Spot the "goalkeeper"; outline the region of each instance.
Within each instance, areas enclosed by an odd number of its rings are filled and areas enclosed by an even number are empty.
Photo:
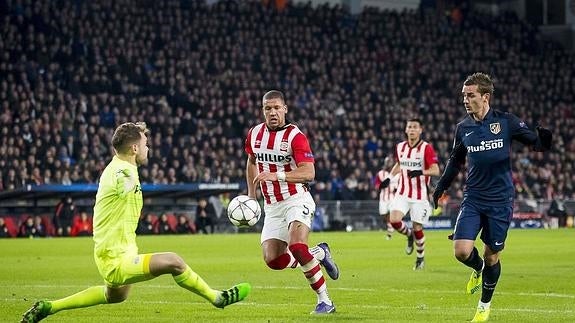
[[[142,193],[138,175],[137,167],[148,162],[147,129],[145,123],[124,123],[115,130],[111,141],[116,154],[101,175],[94,208],[94,258],[105,285],[91,287],[65,298],[51,301],[43,300],[37,302],[24,314],[21,322],[37,322],[60,311],[97,305],[122,302],[127,299],[132,284],[149,280],[164,274],[171,274],[175,282],[182,287],[204,298],[216,307],[221,308],[244,299],[252,288],[246,283],[239,284],[227,290],[214,290],[176,254],[172,252],[139,254],[135,234],[143,203]]]

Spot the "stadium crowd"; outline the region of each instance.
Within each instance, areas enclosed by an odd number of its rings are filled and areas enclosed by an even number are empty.
[[[511,14],[492,16],[467,9],[457,21],[436,12],[366,10],[354,17],[340,7],[289,5],[281,11],[256,1],[221,1],[210,6],[201,1],[106,0],[64,1],[1,0],[0,5],[0,190],[14,190],[28,185],[94,183],[112,155],[110,141],[114,126],[125,121],[145,121],[151,129],[150,164],[140,170],[142,183],[233,182],[245,181],[244,137],[250,127],[260,122],[261,95],[273,88],[285,91],[293,119],[308,136],[316,157],[316,181],[313,188],[324,199],[375,199],[373,179],[398,140],[402,138],[406,117],[418,116],[425,122],[424,138],[434,144],[442,168],[451,150],[451,140],[456,123],[466,115],[459,92],[465,75],[480,70],[492,74],[497,87],[492,107],[520,115],[529,126],[544,125],[555,131],[553,152],[544,155],[521,148],[514,157],[515,181],[519,198],[551,199],[558,191],[575,200],[575,63],[573,54],[542,38],[536,29]],[[462,196],[461,180],[453,184],[449,193],[454,199]]]

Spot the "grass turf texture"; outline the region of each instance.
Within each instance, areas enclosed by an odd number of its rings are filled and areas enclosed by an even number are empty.
[[[171,236],[151,236],[139,237],[140,252],[175,251],[213,287],[222,289],[243,281],[253,284],[252,292],[244,302],[232,305],[223,310],[215,308],[199,297],[177,286],[170,276],[163,276],[147,282],[135,284],[127,302],[61,312],[47,318],[46,322],[320,322],[465,322],[473,318],[479,295],[465,295],[465,287],[470,271],[452,257],[452,242],[446,239],[448,231],[428,231],[426,235],[426,269],[415,273],[412,269],[416,257],[404,255],[405,238],[395,233],[391,241],[385,241],[385,232],[312,233],[309,244],[327,241],[342,272],[338,281],[327,280],[329,292],[337,307],[337,313],[325,317],[309,316],[317,301],[300,270],[273,271],[267,268],[260,257],[259,234]],[[573,229],[557,230],[514,230],[510,232],[502,258],[502,274],[492,304],[491,322],[575,322],[575,278],[574,274],[575,233]],[[93,285],[102,284],[92,257],[92,240],[88,238],[60,238],[56,239],[0,239],[1,260],[0,273],[0,322],[16,322],[35,300],[61,298]]]

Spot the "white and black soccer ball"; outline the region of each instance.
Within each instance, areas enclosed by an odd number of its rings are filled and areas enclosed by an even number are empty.
[[[261,209],[259,204],[257,200],[246,195],[239,195],[232,199],[229,204],[227,210],[227,214],[229,219],[231,223],[238,227],[250,227],[254,225],[258,222],[261,215]]]

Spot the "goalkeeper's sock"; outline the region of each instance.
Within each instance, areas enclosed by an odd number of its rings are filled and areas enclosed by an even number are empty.
[[[214,290],[196,273],[188,266],[182,274],[172,277],[178,285],[204,298],[212,303],[216,301],[218,291]]]
[[[51,308],[49,313],[53,314],[62,310],[66,310],[87,307],[102,304],[107,304],[108,302],[106,298],[106,286],[94,286],[62,299],[50,301]]]
[[[499,278],[501,273],[501,265],[499,261],[492,266],[485,265],[482,275],[483,280],[482,287],[482,291],[481,302],[486,303],[490,303]]]

